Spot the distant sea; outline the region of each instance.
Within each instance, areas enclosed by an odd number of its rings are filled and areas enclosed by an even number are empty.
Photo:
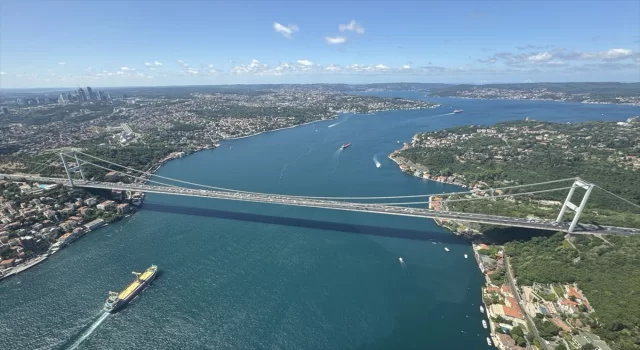
[[[0,283],[0,337],[3,349],[304,349],[486,349],[487,330],[482,329],[480,307],[483,278],[473,257],[469,243],[436,226],[431,220],[292,207],[219,201],[206,199],[149,195],[142,211],[129,218],[84,236],[40,265]],[[403,174],[386,156],[416,133],[468,124],[491,124],[501,121],[528,118],[561,122],[596,120],[622,120],[640,113],[639,107],[530,101],[486,100],[427,98],[443,105],[435,109],[384,112],[371,115],[344,114],[337,121],[325,121],[243,139],[223,142],[219,149],[203,151],[169,163],[159,170],[160,175],[211,185],[252,191],[321,196],[376,196],[438,193],[458,190],[453,186],[430,182]],[[122,290],[134,277],[129,272],[142,270],[155,263],[162,271],[153,285],[121,312],[104,317],[101,308],[109,290]],[[372,94],[376,95],[426,99],[421,94],[400,92]],[[339,153],[340,144],[351,142],[351,147]],[[465,113],[450,115],[452,109],[463,109]]]

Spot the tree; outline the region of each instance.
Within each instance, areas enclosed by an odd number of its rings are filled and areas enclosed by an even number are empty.
[[[562,343],[559,344],[554,347],[554,350],[567,350],[566,346]]]
[[[588,343],[584,345],[579,349],[582,350],[597,350],[596,345],[595,347],[592,343]]]

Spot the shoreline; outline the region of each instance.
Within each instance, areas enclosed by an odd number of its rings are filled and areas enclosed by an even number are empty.
[[[320,119],[300,124],[293,125],[286,127],[279,128],[275,129],[262,131],[252,134],[237,137],[229,138],[221,140],[221,142],[232,140],[235,140],[242,139],[259,135],[266,133],[278,131],[295,128],[298,127],[315,123],[323,121],[328,121],[337,120],[339,116],[334,117],[336,118],[326,119]]]
[[[589,104],[594,104],[623,106],[640,107],[640,104],[628,103],[599,102],[579,101],[571,101],[548,99],[516,99],[512,98],[490,97],[475,97],[453,96],[448,96],[428,95],[435,98],[441,98],[464,99],[489,100],[500,100],[523,101],[540,101],[549,102],[566,103]]]

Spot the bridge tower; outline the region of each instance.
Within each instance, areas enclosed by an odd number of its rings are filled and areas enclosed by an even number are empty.
[[[82,164],[80,160],[75,152],[71,152],[67,153],[62,152],[60,155],[71,187],[73,187],[73,179],[71,173],[76,171],[80,173],[82,180],[86,180],[82,168]],[[76,166],[70,168],[65,157],[73,157],[76,163]]]
[[[569,233],[573,232],[578,222],[583,210],[586,205],[591,192],[595,186],[578,178],[574,182],[563,204],[560,212],[555,222],[561,222],[565,213],[567,209],[571,209],[575,213],[572,221],[568,230]],[[571,202],[572,196],[574,195],[576,188],[581,188],[586,191],[578,207]]]

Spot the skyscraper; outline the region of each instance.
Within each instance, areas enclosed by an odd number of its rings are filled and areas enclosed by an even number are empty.
[[[88,98],[91,100],[94,100],[95,98],[94,94],[91,87],[87,87]]]
[[[87,101],[87,96],[85,92],[82,88],[79,88],[78,91],[78,99],[80,102]]]

